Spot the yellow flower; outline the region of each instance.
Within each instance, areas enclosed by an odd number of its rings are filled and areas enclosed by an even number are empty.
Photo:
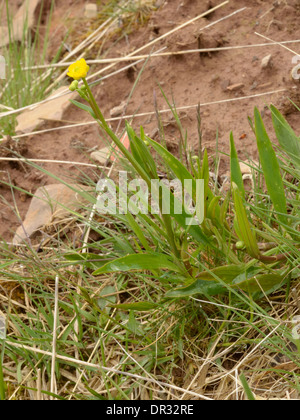
[[[82,58],[82,59],[74,63],[69,67],[67,75],[70,77],[71,77],[76,80],[80,80],[82,78],[86,78],[88,72],[90,67],[87,64],[85,60],[85,59]]]

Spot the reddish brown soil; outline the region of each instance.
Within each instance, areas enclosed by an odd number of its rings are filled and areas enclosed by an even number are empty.
[[[208,54],[193,53],[188,55],[150,58],[126,110],[127,115],[154,111],[154,94],[160,110],[168,108],[158,86],[159,82],[167,97],[179,107],[202,104],[258,94],[285,88],[286,92],[201,107],[203,138],[203,146],[207,148],[212,162],[216,154],[216,132],[220,151],[227,153],[229,149],[229,131],[234,132],[240,158],[250,157],[257,159],[256,143],[246,118],[253,115],[254,105],[263,111],[265,124],[273,137],[270,113],[264,107],[272,102],[280,107],[295,130],[300,131],[299,114],[288,105],[287,97],[291,96],[298,102],[299,85],[292,81],[291,76],[293,54],[280,46],[273,46],[231,50]],[[167,46],[166,51],[241,45],[268,43],[254,32],[258,32],[276,41],[282,41],[300,39],[300,0],[275,1],[271,0],[231,0],[228,5],[220,9],[206,19],[201,19],[159,42],[153,47],[155,51]],[[154,12],[146,25],[134,30],[128,37],[114,46],[114,39],[107,42],[105,48],[110,48],[108,57],[124,56],[199,14],[222,1],[182,0],[170,0]],[[32,158],[89,162],[88,151],[94,147],[103,144],[97,126],[93,125],[26,137],[25,157]],[[110,110],[128,98],[143,63],[132,70],[113,76],[94,88],[94,92],[105,116],[109,118]],[[0,185],[0,220],[0,235],[9,241],[19,223],[13,209],[17,206],[20,216],[24,218],[31,199],[25,194],[15,191],[13,200],[11,189]],[[51,31],[53,35],[51,51],[55,51],[69,27],[76,24],[78,17],[82,15],[85,2],[77,0],[75,9],[73,1],[57,1]],[[40,186],[54,181],[34,169],[1,162],[1,176],[10,178],[13,184],[33,193]],[[196,107],[180,111],[183,126],[187,131],[189,144],[197,147],[198,140]],[[177,154],[179,140],[178,131],[170,113],[162,114],[168,147]],[[79,181],[83,178],[83,173],[74,166],[48,164],[42,166],[58,176]],[[134,129],[143,124],[146,134],[156,135],[157,121],[155,115],[133,119]],[[71,106],[64,116],[65,121],[82,122],[92,120],[86,113]],[[203,31],[199,40],[199,29],[243,7],[248,9]],[[261,59],[272,52],[272,67],[261,70]],[[228,171],[228,159],[223,155],[220,167],[222,173]],[[233,93],[226,90],[227,86],[241,83],[245,85]],[[95,180],[99,174],[91,170],[83,171]],[[299,48],[299,43],[287,45],[296,52]],[[116,65],[112,71],[124,67],[125,63]],[[47,123],[43,128],[56,127],[51,123]],[[115,122],[111,124],[115,129],[119,123]],[[148,53],[152,50],[147,48],[142,53]],[[95,69],[100,69],[105,66],[98,65]],[[72,45],[73,39],[67,41]]]

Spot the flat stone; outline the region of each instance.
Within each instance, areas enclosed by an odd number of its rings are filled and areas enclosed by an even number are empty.
[[[35,13],[38,5],[40,4],[41,0],[24,0],[22,5],[17,12],[13,18],[12,23],[12,36],[15,41],[20,41],[23,39],[23,35],[26,29],[27,31],[33,29],[35,22]],[[9,35],[8,28],[3,25],[0,29],[0,48],[5,46],[9,44]]]
[[[69,99],[73,99],[77,96],[76,92],[66,94],[60,97],[56,98],[55,97],[60,95],[64,91],[66,91],[67,87],[65,86],[60,88],[51,94],[50,98],[54,98],[53,100],[49,101],[37,106],[32,110],[27,110],[20,114],[17,119],[16,133],[29,133],[40,128],[44,124],[45,120],[49,119],[54,120],[61,120],[65,111],[71,104]]]
[[[76,192],[72,189],[63,184],[54,184],[38,188],[38,189],[32,200],[23,224],[17,230],[13,240],[13,244],[16,245],[21,243],[31,237],[37,231],[55,220],[60,220],[66,217],[69,213],[80,209],[88,201],[81,194]],[[81,192],[81,191],[86,192],[90,187],[75,184],[70,186]]]
[[[89,3],[85,5],[85,9],[84,14],[85,17],[91,19],[97,18],[98,13],[98,9],[97,4]]]
[[[121,115],[122,115],[125,110],[126,106],[126,101],[123,101],[121,104],[115,107],[110,110],[110,115],[112,118],[117,117]]]

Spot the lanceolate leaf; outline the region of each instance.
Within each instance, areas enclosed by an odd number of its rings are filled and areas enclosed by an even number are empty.
[[[277,138],[280,144],[283,149],[289,156],[294,163],[296,165],[300,168],[300,141],[290,126],[280,112],[272,105],[271,107],[273,123]]]
[[[283,281],[283,277],[278,274],[263,274],[261,275],[257,275],[247,280],[244,280],[238,283],[232,285],[232,287],[243,290],[252,294],[256,292],[263,292],[261,291],[267,292],[273,289],[277,285],[279,286]]]
[[[241,274],[245,272],[246,268],[244,265],[228,265],[230,266],[219,267],[210,271],[205,271],[197,275],[197,280],[191,284],[187,286],[178,288],[167,293],[166,297],[178,298],[191,296],[197,294],[214,295],[223,293],[227,290],[226,286],[218,282],[218,279],[227,284],[231,284],[235,278],[238,278]]]
[[[131,149],[133,156],[140,165],[144,169],[151,179],[155,179],[158,178],[157,174],[155,161],[150,153],[148,148],[145,144],[136,134],[132,128],[128,123],[126,126],[128,136],[130,141]]]
[[[166,255],[162,254],[150,253],[139,254],[130,255],[115,260],[108,263],[92,274],[95,275],[99,275],[107,273],[119,272],[142,271],[148,270],[167,269],[176,272],[184,273],[184,269],[172,262],[171,258]]]
[[[287,215],[287,209],[285,193],[282,179],[279,164],[274,151],[270,140],[265,129],[262,118],[257,108],[255,108],[255,126],[258,149],[262,167],[268,191],[276,212],[278,212],[278,219],[287,224],[288,222]]]
[[[166,149],[158,143],[147,137],[147,140],[150,144],[155,150],[163,159],[165,163],[180,181],[184,184],[184,180],[188,179],[192,180],[193,188],[193,199],[195,199],[196,191],[196,183],[194,178],[183,164]]]
[[[247,217],[247,214],[241,197],[240,192],[236,184],[232,183],[233,192],[235,208],[236,216],[236,222],[238,226],[238,231],[237,233],[242,241],[244,242],[248,252],[253,258],[258,258],[260,253],[259,251],[257,242],[249,221]]]
[[[224,282],[226,283],[230,283],[231,282],[237,277],[244,272],[245,272],[246,269],[245,265],[227,265],[229,266],[225,266],[219,267],[210,271],[205,271],[197,275],[196,278],[199,279],[209,281],[214,281],[219,278],[220,279]]]
[[[190,285],[185,287],[180,288],[167,292],[165,296],[168,298],[180,298],[192,296],[198,294],[210,295],[211,296],[224,293],[227,291],[226,287],[213,281],[197,280]]]
[[[90,113],[93,118],[97,120],[97,117],[91,107],[87,105],[85,105],[75,100],[70,100],[71,104],[72,103],[79,108]]]

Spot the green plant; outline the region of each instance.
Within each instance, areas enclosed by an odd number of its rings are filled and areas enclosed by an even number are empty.
[[[186,180],[190,181],[189,193],[194,203],[198,201],[200,191],[197,187],[197,179],[204,180],[203,222],[186,225],[186,219],[193,219],[198,213],[190,214],[183,202],[178,203],[178,198],[162,184],[156,197],[160,213],[153,216],[138,213],[135,220],[131,214],[125,215],[118,213],[112,217],[121,221],[133,230],[136,235],[138,247],[125,256],[105,264],[98,262],[95,276],[105,273],[139,271],[149,271],[157,278],[168,278],[175,284],[181,283],[183,287],[171,289],[165,297],[173,298],[202,293],[207,294],[219,294],[231,290],[236,293],[240,289],[252,295],[257,295],[275,290],[288,280],[288,275],[295,266],[291,267],[298,258],[299,236],[298,232],[299,216],[298,207],[293,204],[288,215],[287,202],[291,197],[295,203],[299,194],[299,187],[295,185],[296,193],[283,182],[284,175],[296,170],[299,183],[299,162],[296,154],[299,146],[299,140],[273,106],[272,111],[275,130],[282,148],[280,152],[294,155],[292,166],[277,158],[258,111],[255,108],[255,132],[262,167],[261,171],[267,187],[259,206],[247,201],[241,172],[232,134],[230,139],[231,149],[231,175],[233,200],[230,208],[229,196],[224,199],[210,188],[208,156],[205,151],[202,161],[198,157],[191,163],[192,171],[164,147],[145,135],[142,127],[139,136],[127,122],[126,129],[130,142],[131,152],[128,151],[107,124],[84,77],[83,86],[77,90],[90,106],[74,103],[89,112],[98,122],[102,130],[106,133],[132,166],[134,176],[140,177],[150,190],[153,180],[160,181],[157,170],[157,164],[150,149],[156,152],[164,171],[184,184]],[[167,194],[170,198],[170,211],[166,215],[164,198]],[[260,219],[267,208],[270,213],[268,225]],[[287,131],[292,140],[287,144],[283,142]],[[168,103],[175,117],[177,111]],[[176,206],[181,206],[182,212],[175,211]],[[182,160],[186,160],[188,156],[181,153]],[[178,124],[181,133],[183,128]],[[267,253],[261,250],[268,249]]]

